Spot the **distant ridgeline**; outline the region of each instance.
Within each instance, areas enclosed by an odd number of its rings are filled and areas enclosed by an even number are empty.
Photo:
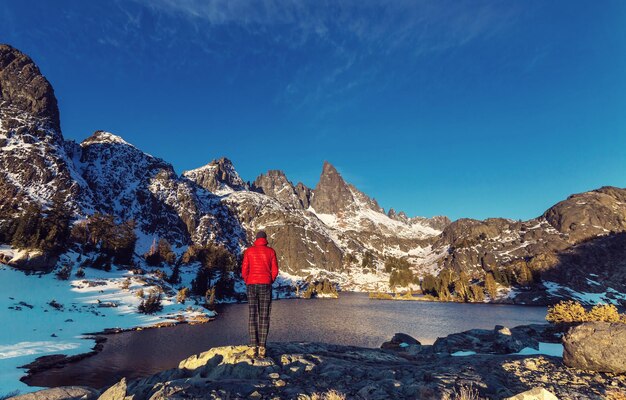
[[[223,158],[177,176],[171,164],[145,153],[112,133],[97,131],[79,144],[62,138],[59,114],[54,90],[30,58],[8,45],[0,45],[0,161],[3,176],[0,182],[0,252],[1,262],[23,269],[52,270],[59,267],[59,256],[70,250],[81,254],[81,266],[108,269],[113,265],[128,268],[158,269],[163,278],[177,283],[180,265],[199,265],[191,292],[202,296],[212,287],[214,296],[233,297],[238,283],[238,258],[257,229],[266,229],[271,244],[278,252],[284,285],[329,295],[335,290],[404,291],[410,289],[446,301],[497,301],[544,304],[570,298],[587,303],[625,301],[626,286],[626,190],[609,187],[574,195],[547,210],[544,214],[530,221],[461,219],[451,223],[447,217],[413,218],[392,209],[386,213],[376,201],[345,181],[332,164],[325,162],[316,188],[290,182],[282,171],[273,170],[259,176],[253,183],[244,182],[228,159]]]

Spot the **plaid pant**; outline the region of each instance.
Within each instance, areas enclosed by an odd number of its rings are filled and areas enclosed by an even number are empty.
[[[272,286],[269,284],[252,284],[247,286],[247,293],[249,308],[249,320],[248,327],[251,346],[260,346],[265,347],[268,335],[270,318],[272,295]]]

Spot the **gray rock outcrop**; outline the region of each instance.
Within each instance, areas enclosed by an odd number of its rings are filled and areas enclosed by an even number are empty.
[[[601,322],[590,322],[571,328],[563,338],[564,351],[563,356],[563,362],[569,367],[585,370],[616,373],[621,374],[626,373],[626,329],[626,324]]]
[[[79,386],[66,386],[68,387],[51,388],[38,391],[33,393],[29,393],[12,397],[6,400],[94,400],[98,398],[99,394],[97,390],[91,388]]]
[[[496,326],[493,330],[479,329],[474,329],[459,333],[452,334],[442,338],[438,338],[429,350],[436,353],[445,353],[452,354],[458,352],[465,352],[470,351],[483,354],[507,354],[516,353],[527,347],[537,349],[539,348],[536,331],[532,331],[532,334],[525,330],[517,329],[511,329],[501,326]]]
[[[101,400],[124,399],[142,400],[166,398],[185,398],[204,399],[221,398],[300,399],[334,391],[349,398],[394,399],[438,399],[452,397],[462,389],[472,388],[480,398],[499,399],[506,398],[531,399],[534,394],[538,398],[553,399],[545,392],[550,392],[559,398],[599,398],[610,389],[619,391],[626,389],[626,375],[591,373],[565,367],[559,358],[545,356],[497,355],[479,355],[460,357],[423,351],[410,353],[397,349],[373,349],[318,343],[270,343],[266,359],[253,359],[248,346],[228,346],[214,348],[181,361],[178,367],[140,379],[119,381],[102,393]],[[403,343],[415,341],[404,335],[396,335],[395,341]],[[511,332],[520,330],[514,327]]]
[[[2,117],[5,128],[11,128],[17,125],[17,121],[11,121],[10,114],[14,117],[18,117],[22,114],[27,114],[32,117],[38,119],[45,125],[56,132],[60,132],[60,125],[59,112],[53,88],[30,57],[8,45],[0,44],[0,102],[4,111]]]

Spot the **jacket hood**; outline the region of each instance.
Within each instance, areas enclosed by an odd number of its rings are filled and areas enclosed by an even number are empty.
[[[268,243],[266,239],[264,238],[259,238],[255,240],[254,243],[255,246],[266,246]]]

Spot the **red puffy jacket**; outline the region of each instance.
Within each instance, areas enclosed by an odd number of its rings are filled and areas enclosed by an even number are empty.
[[[257,238],[253,246],[245,250],[242,265],[242,276],[246,285],[257,284],[272,284],[278,275],[278,264],[275,250],[268,246],[266,238]]]

